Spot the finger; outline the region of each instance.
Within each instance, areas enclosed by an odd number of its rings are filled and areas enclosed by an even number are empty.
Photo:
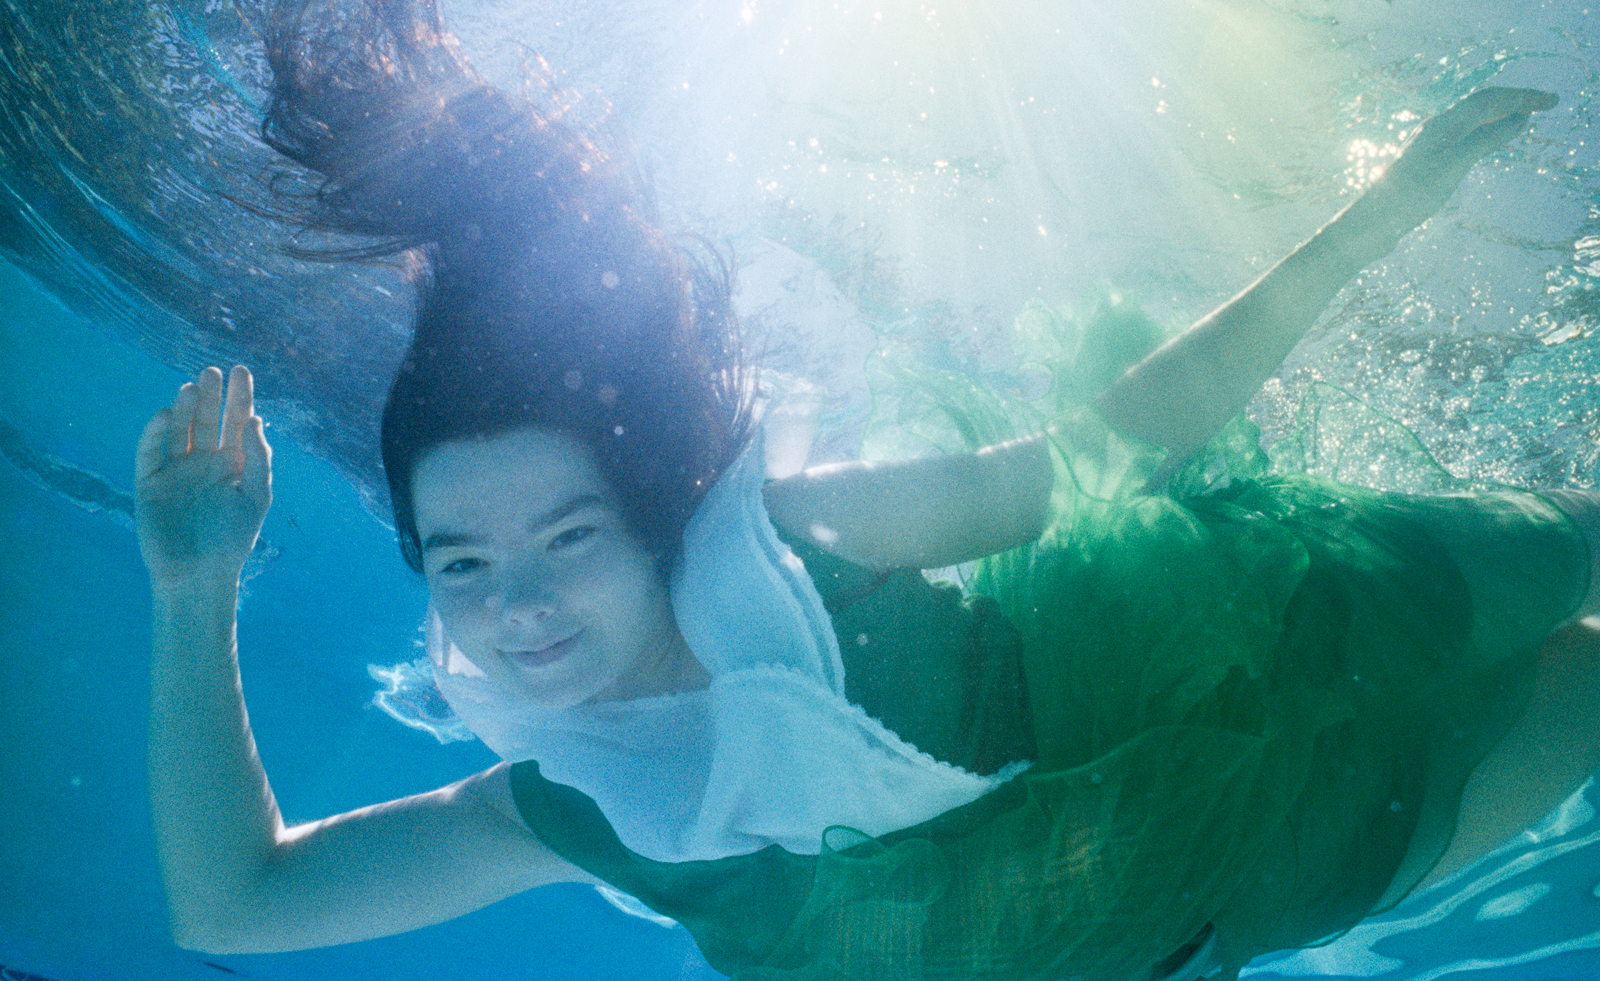
[[[169,428],[172,424],[172,414],[170,408],[162,408],[147,424],[138,441],[135,458],[135,478],[138,482],[161,469],[167,459],[166,442]]]
[[[214,367],[208,367],[199,374],[197,383],[199,391],[195,414],[193,435],[194,445],[201,448],[210,449],[217,445],[222,393],[222,376],[220,370]]]
[[[222,445],[225,450],[240,452],[245,422],[253,416],[253,379],[248,369],[242,366],[235,366],[230,374],[222,426]]]
[[[171,417],[166,438],[165,451],[169,458],[179,457],[187,454],[192,446],[192,433],[199,392],[198,386],[192,381],[181,386],[177,395],[169,409]]]
[[[243,471],[241,477],[241,490],[264,507],[269,506],[271,498],[271,449],[265,437],[263,420],[258,416],[252,415],[246,422],[243,429]]]

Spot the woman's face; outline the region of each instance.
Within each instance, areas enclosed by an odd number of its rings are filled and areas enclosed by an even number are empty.
[[[543,706],[560,709],[593,700],[620,700],[703,687],[706,678],[678,632],[665,583],[654,561],[627,526],[613,494],[585,445],[561,433],[524,427],[494,436],[444,443],[424,456],[413,473],[413,500],[426,578],[445,633],[469,660],[493,680]]]

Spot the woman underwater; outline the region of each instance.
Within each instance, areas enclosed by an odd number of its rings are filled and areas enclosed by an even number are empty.
[[[1484,853],[1566,796],[1599,762],[1600,669],[1548,638],[1563,623],[1600,609],[1590,576],[1598,499],[1582,490],[1409,498],[1292,475],[1231,479],[1181,494],[1167,478],[1240,411],[1346,281],[1437,210],[1475,162],[1518,136],[1554,97],[1525,90],[1485,89],[1429,122],[1383,179],[1262,279],[1123,375],[1093,406],[1030,437],[936,459],[833,465],[766,482],[747,375],[728,305],[726,277],[690,262],[644,219],[639,194],[612,160],[546,113],[479,82],[428,5],[384,0],[362,16],[313,26],[302,8],[280,8],[267,48],[275,79],[264,139],[325,179],[302,219],[311,227],[372,237],[349,257],[411,252],[422,258],[414,339],[386,402],[381,440],[403,554],[430,587],[429,646],[441,692],[504,763],[439,790],[285,828],[254,747],[240,689],[234,632],[239,575],[271,501],[270,458],[247,370],[206,370],[150,422],[137,449],[137,527],[154,594],[149,779],[159,853],[177,942],[212,952],[280,951],[356,941],[442,922],[546,882],[608,882],[687,926],[712,966],[739,979],[1126,979],[1231,976],[1258,953],[1317,942]],[[984,557],[969,598],[916,572]]]

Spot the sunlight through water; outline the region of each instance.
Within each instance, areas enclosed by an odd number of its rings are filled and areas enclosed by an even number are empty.
[[[440,0],[443,15],[488,79],[512,90],[547,71],[575,117],[613,134],[652,184],[663,223],[727,248],[737,268],[735,302],[771,387],[805,409],[812,463],[853,458],[874,425],[874,353],[891,349],[1025,400],[1043,383],[1017,323],[1038,312],[1134,302],[1174,332],[1247,285],[1379,177],[1422,121],[1486,84],[1546,88],[1562,100],[1519,141],[1474,169],[1446,209],[1348,287],[1249,411],[1269,442],[1298,433],[1306,392],[1333,392],[1323,411],[1354,420],[1327,454],[1351,481],[1429,491],[1439,485],[1593,486],[1600,475],[1600,9],[1582,0],[1126,0]],[[427,600],[395,559],[375,434],[384,391],[407,342],[408,286],[397,267],[307,264],[282,253],[292,234],[261,215],[278,162],[255,136],[264,97],[259,0],[0,0],[0,451],[5,646],[0,819],[0,977],[98,981],[245,976],[250,978],[714,979],[682,929],[619,891],[559,886],[415,936],[290,955],[205,959],[170,944],[142,793],[147,603],[131,529],[130,450],[144,420],[183,375],[207,364],[246,363],[256,372],[282,486],[240,610],[252,718],[286,815],[304,819],[446,784],[493,761],[436,694],[415,643]],[[1246,977],[1506,981],[1600,976],[1600,792],[1591,781],[1550,816],[1480,862],[1321,946],[1260,959]],[[1448,477],[1419,473],[1362,439],[1379,420],[1415,434]]]

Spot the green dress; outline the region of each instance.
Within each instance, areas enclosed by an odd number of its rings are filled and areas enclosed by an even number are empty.
[[[1525,707],[1542,639],[1577,607],[1588,586],[1589,549],[1569,520],[1540,496],[1515,490],[1433,498],[1386,494],[1311,476],[1237,467],[1169,480],[1160,494],[1143,492],[1159,458],[1081,413],[1059,426],[1054,521],[1036,544],[980,562],[967,591],[928,583],[914,570],[879,575],[797,545],[830,611],[846,662],[847,696],[909,741],[943,760],[986,774],[1020,758],[1035,765],[975,802],[880,839],[834,827],[814,857],[771,846],[754,854],[704,862],[658,863],[626,850],[589,797],[542,778],[534,761],[512,767],[513,794],[530,829],[559,854],[686,926],[713,967],[741,981],[1141,981],[1197,937],[1214,933],[1226,978],[1263,952],[1318,943],[1404,896],[1446,849],[1465,780]]]

